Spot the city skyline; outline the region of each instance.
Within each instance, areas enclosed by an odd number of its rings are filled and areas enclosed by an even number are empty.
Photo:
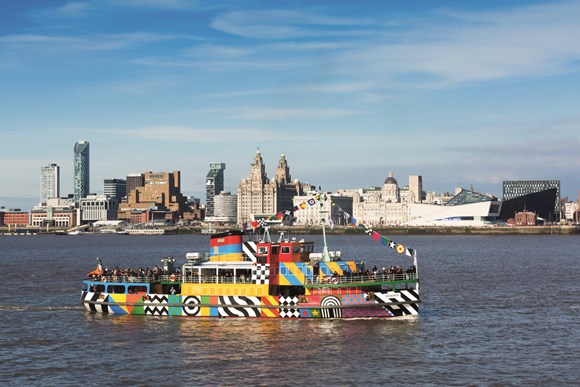
[[[467,2],[443,1],[437,3],[368,1],[363,3],[298,1],[290,3],[217,1],[207,5],[181,0],[163,1],[98,0],[85,2],[53,1],[3,2],[0,6],[0,99],[0,145],[0,205],[12,206],[6,198],[25,198],[39,202],[39,168],[52,162],[60,166],[61,195],[73,193],[73,158],[70,146],[82,138],[91,143],[90,192],[102,193],[104,178],[124,178],[132,172],[181,170],[184,194],[203,198],[208,162],[226,163],[224,190],[234,193],[240,180],[249,175],[252,156],[258,147],[262,153],[269,177],[273,177],[280,154],[285,153],[294,178],[331,190],[379,186],[391,170],[397,178],[421,174],[425,190],[450,193],[457,185],[500,196],[503,180],[561,180],[561,196],[576,200],[580,186],[578,88],[580,81],[580,49],[575,38],[580,32],[580,4],[568,1]]]

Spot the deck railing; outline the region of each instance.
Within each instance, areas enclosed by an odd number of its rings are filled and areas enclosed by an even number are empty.
[[[251,276],[238,276],[192,275],[185,276],[174,274],[172,275],[144,276],[118,275],[100,276],[100,282],[135,283],[172,282],[194,283],[231,284],[247,284],[251,283]],[[306,285],[326,285],[355,284],[401,281],[415,281],[419,279],[416,273],[398,273],[386,274],[378,273],[380,274],[362,275],[357,274],[338,276],[327,275],[323,276],[314,276],[313,280],[306,279]]]

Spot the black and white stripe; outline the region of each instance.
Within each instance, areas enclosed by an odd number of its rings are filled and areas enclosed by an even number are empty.
[[[418,305],[420,301],[418,292],[415,290],[402,290],[397,292],[379,293],[375,293],[375,301],[378,303],[401,303],[397,305],[387,305],[383,307],[387,308],[395,316],[405,316],[409,315],[418,316]]]
[[[320,305],[325,307],[336,306],[338,308],[321,308],[322,318],[340,318],[342,315],[342,311],[340,307],[342,302],[335,296],[327,296],[322,300]]]
[[[260,312],[258,306],[260,305],[260,301],[258,297],[234,296],[219,296],[219,304],[223,305],[218,308],[219,317],[260,317]]]
[[[257,252],[257,246],[255,242],[249,241],[247,242],[243,242],[242,247],[243,252],[250,258],[252,262],[257,262],[256,254]]]
[[[112,312],[109,307],[105,304],[101,304],[108,301],[108,296],[103,293],[92,292],[88,292],[82,291],[82,299],[84,307],[89,311],[94,312],[103,313],[107,314]]]

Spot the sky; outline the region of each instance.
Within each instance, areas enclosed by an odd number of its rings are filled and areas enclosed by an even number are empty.
[[[235,193],[240,180],[250,175],[250,163],[259,148],[269,177],[273,178],[280,155],[286,155],[292,178],[319,186],[325,191],[381,186],[391,170],[401,187],[408,184],[408,175],[422,175],[424,191],[442,193],[461,187],[501,197],[503,180],[560,179],[562,196],[576,201],[580,187],[580,1],[417,1],[413,0],[349,1],[208,1],[168,0],[0,1],[0,207],[31,207],[40,200],[40,167],[55,162],[61,169],[61,197],[73,192],[73,146],[79,139],[90,142],[91,192],[102,193],[105,178],[125,178],[129,173],[181,171],[182,192],[205,200],[204,181],[211,162],[225,162],[225,190]]]

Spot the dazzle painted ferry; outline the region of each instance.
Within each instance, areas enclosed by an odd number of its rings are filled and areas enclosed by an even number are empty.
[[[184,265],[176,267],[172,258],[163,259],[164,265],[148,272],[126,269],[104,270],[101,262],[82,282],[82,303],[88,311],[108,314],[193,317],[294,318],[386,318],[417,317],[419,308],[419,281],[416,254],[412,266],[405,270],[399,267],[368,270],[363,260],[343,260],[340,252],[328,252],[323,226],[323,252],[315,252],[313,242],[281,237],[272,242],[266,229],[263,235],[253,234],[254,238],[242,231],[235,230],[210,235],[210,253],[188,253]],[[411,249],[387,240],[395,251],[403,254]],[[366,233],[378,241],[382,237],[367,228]]]

